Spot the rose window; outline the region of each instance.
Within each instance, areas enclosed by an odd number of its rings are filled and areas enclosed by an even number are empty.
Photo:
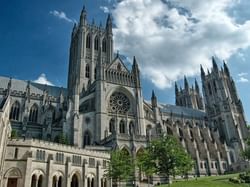
[[[112,112],[120,114],[125,114],[130,108],[130,103],[128,97],[124,94],[120,92],[116,92],[112,94],[110,98],[110,104],[109,102],[111,111]]]

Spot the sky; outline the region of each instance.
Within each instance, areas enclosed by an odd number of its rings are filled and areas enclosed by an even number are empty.
[[[67,83],[70,38],[73,24],[79,21],[80,12],[84,4],[88,13],[87,18],[90,23],[94,22],[99,26],[101,22],[104,27],[108,13],[112,13],[115,51],[119,50],[119,54],[126,56],[129,60],[136,56],[141,71],[143,94],[146,100],[150,100],[152,89],[154,89],[159,102],[173,104],[175,99],[173,85],[175,80],[183,88],[183,76],[186,75],[191,85],[195,79],[200,80],[199,71],[201,63],[206,68],[212,68],[211,57],[216,56],[219,67],[223,59],[227,62],[232,76],[235,80],[239,95],[242,100],[245,111],[247,121],[250,121],[250,101],[249,97],[250,89],[250,0],[244,0],[170,0],[51,0],[36,1],[24,0],[0,0],[0,75],[54,85],[66,87]]]

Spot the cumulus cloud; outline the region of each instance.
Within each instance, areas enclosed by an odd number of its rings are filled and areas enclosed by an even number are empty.
[[[76,21],[72,19],[71,19],[68,17],[67,16],[65,12],[61,11],[53,10],[54,11],[50,11],[49,13],[54,16],[58,18],[66,21],[71,23],[75,23]]]
[[[33,82],[37,83],[42,84],[53,86],[55,85],[49,81],[44,73],[42,73],[37,79],[33,81]]]
[[[249,80],[248,79],[244,77],[240,77],[238,80],[238,82],[243,82],[241,83],[249,82]]]
[[[199,73],[200,64],[207,68],[211,68],[211,56],[215,55],[223,59],[227,60],[240,49],[244,49],[250,46],[250,20],[243,23],[237,23],[235,19],[227,12],[241,1],[236,0],[184,0],[125,0],[117,2],[112,11],[116,28],[114,28],[115,45],[117,49],[129,56],[136,55],[143,76],[151,80],[158,88],[162,88],[170,87],[175,80],[182,78],[184,74],[188,76],[193,76]]]
[[[108,7],[104,6],[100,6],[100,9],[105,13],[109,13],[110,11]]]
[[[246,77],[248,74],[249,73],[242,72],[238,74],[238,80],[236,81],[243,83],[249,82],[248,78]]]

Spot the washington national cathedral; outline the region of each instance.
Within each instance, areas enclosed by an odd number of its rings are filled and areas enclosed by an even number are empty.
[[[0,187],[111,187],[112,183],[104,174],[110,157],[109,150],[118,149],[124,150],[134,158],[153,139],[163,134],[175,136],[195,161],[195,165],[189,176],[201,176],[223,174],[229,171],[242,170],[249,165],[241,157],[241,151],[245,149],[245,141],[249,134],[242,104],[237,92],[236,87],[225,62],[223,67],[217,67],[216,59],[212,58],[213,67],[206,74],[201,65],[201,89],[196,80],[194,85],[190,85],[185,77],[183,86],[175,84],[176,105],[160,104],[154,91],[150,102],[144,100],[141,83],[139,63],[134,56],[131,68],[126,67],[121,57],[114,54],[112,26],[112,17],[108,15],[105,27],[87,23],[87,11],[83,8],[81,12],[79,23],[74,25],[71,37],[67,88],[44,85],[32,82],[4,77],[0,77]],[[139,171],[134,178],[136,184],[142,185],[148,178]],[[151,184],[164,183],[166,178],[156,175],[149,179]],[[60,144],[62,138],[67,144]]]

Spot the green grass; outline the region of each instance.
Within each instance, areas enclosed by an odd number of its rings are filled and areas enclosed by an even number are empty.
[[[230,175],[215,176],[207,177],[201,177],[196,179],[198,180],[193,179],[189,179],[188,181],[181,180],[183,181],[175,181],[169,186],[172,187],[250,187],[250,184],[235,184],[231,182],[229,182],[229,178],[236,177],[239,175],[237,174],[232,174]],[[163,185],[160,187],[168,187],[168,185]]]

